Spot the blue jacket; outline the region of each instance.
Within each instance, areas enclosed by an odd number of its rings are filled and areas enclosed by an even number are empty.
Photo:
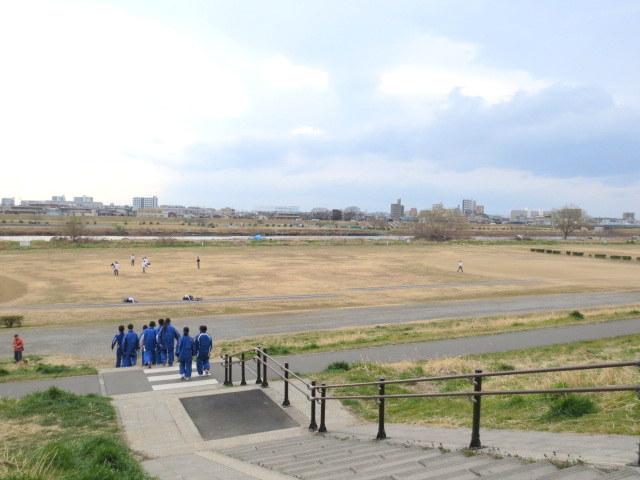
[[[194,354],[195,347],[193,338],[187,335],[181,337],[179,341],[176,353],[177,353],[178,359],[182,362],[191,362]]]
[[[179,341],[180,336],[176,330],[172,325],[165,325],[159,332],[157,338],[157,342],[160,344],[161,348],[171,351],[173,350],[175,345],[173,341]]]
[[[156,334],[154,328],[147,328],[142,332],[141,337],[141,343],[143,344],[145,351],[150,352],[155,351],[156,345]]]
[[[111,347],[112,351],[113,349],[117,344],[117,353],[122,355],[123,343],[125,337],[125,333],[123,332],[119,332],[114,336],[112,342]]]
[[[123,347],[122,347],[124,355],[135,355],[139,347],[139,339],[137,334],[131,329],[124,337],[123,343]]]
[[[208,333],[204,332],[197,335],[195,341],[195,348],[198,358],[204,359],[209,357],[213,346],[213,341],[211,336]]]

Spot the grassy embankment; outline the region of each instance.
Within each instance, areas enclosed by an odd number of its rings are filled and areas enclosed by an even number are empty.
[[[27,380],[37,380],[51,378],[86,375],[96,374],[97,370],[92,366],[81,364],[79,365],[75,364],[67,365],[52,361],[43,357],[33,355],[25,356],[27,362],[15,364],[12,359],[0,360],[0,383]]]
[[[232,341],[224,341],[216,343],[216,352],[225,353],[233,353],[249,349],[259,344],[264,345],[270,354],[277,355],[330,351],[386,345],[439,340],[531,330],[543,328],[615,321],[638,317],[640,311],[640,307],[619,309],[595,309],[582,312],[576,311],[561,313],[544,313],[476,318],[415,322],[306,332],[294,334],[255,337]]]
[[[108,398],[93,395],[79,396],[53,388],[47,391],[32,394],[19,400],[0,399],[0,442],[4,446],[0,451],[0,478],[7,480],[140,480],[147,478],[124,441],[118,428],[115,411]]]
[[[640,334],[612,339],[590,341],[501,353],[468,356],[435,360],[381,365],[372,364],[336,365],[316,378],[322,382],[331,383],[374,381],[381,376],[390,379],[465,373],[472,373],[477,367],[487,372],[616,361],[636,360],[640,358]],[[634,392],[617,393],[509,396],[486,397],[482,399],[482,424],[490,428],[640,435],[640,401]],[[640,385],[640,373],[636,367],[614,369],[488,378],[483,379],[483,390],[495,390],[614,385]],[[472,405],[468,399],[437,398],[427,399],[413,398],[387,401],[386,420],[391,423],[419,424],[446,427],[471,427]],[[424,392],[471,391],[473,387],[467,379],[443,382],[387,386],[387,394]],[[373,401],[345,400],[345,404],[355,413],[366,420],[373,421],[377,420],[377,406]],[[343,394],[376,394],[376,387],[360,387],[334,391]]]

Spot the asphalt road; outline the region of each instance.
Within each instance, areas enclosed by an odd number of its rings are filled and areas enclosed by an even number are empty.
[[[345,327],[449,318],[480,317],[495,315],[589,308],[612,305],[640,304],[640,292],[614,292],[610,293],[584,293],[526,296],[440,302],[378,307],[334,309],[303,312],[253,315],[230,315],[175,319],[174,324],[178,327],[185,325],[192,327],[192,331],[200,324],[207,324],[212,331],[215,339],[233,339],[243,337]],[[78,325],[62,327],[43,327],[21,328],[20,332],[26,342],[26,354],[73,354],[85,356],[102,356],[110,354],[110,343],[115,331],[114,324],[102,325]],[[0,355],[9,357],[13,330],[3,329],[0,333]],[[135,327],[139,327],[153,318],[141,318]]]

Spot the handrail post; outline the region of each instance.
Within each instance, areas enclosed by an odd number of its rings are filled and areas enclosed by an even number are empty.
[[[241,381],[240,385],[243,386],[247,385],[246,381],[245,370],[245,352],[241,352]]]
[[[232,373],[233,361],[233,355],[230,355],[228,361],[229,359],[228,365],[228,369],[229,385],[232,386],[233,386],[233,377]]]
[[[323,382],[321,390],[321,401],[320,420],[320,424],[318,432],[323,433],[327,432],[325,421],[326,403],[326,384]]]
[[[379,408],[378,411],[378,431],[376,439],[381,440],[386,439],[385,424],[385,398],[379,398],[378,403]],[[381,383],[379,385],[379,395],[382,397],[385,395],[385,377],[380,377],[379,379]]]
[[[264,348],[262,349],[263,353],[263,363],[262,361],[263,369],[262,384],[260,385],[264,388],[265,388],[269,386],[267,376],[267,350],[268,349]]]
[[[224,354],[224,381],[223,385],[228,386],[229,384],[229,377],[228,366],[229,358],[228,354]]]
[[[283,407],[287,407],[290,406],[289,395],[289,363],[285,362],[284,365],[285,368],[284,373],[284,399],[282,405]]]
[[[311,397],[310,401],[311,405],[310,423],[308,429],[311,431],[317,431],[316,414],[316,382],[315,380],[311,382]]]
[[[256,384],[262,384],[261,373],[262,368],[261,363],[261,351],[259,346],[256,350],[256,357],[255,355],[256,363],[256,374],[257,372]]]
[[[481,406],[481,395],[476,395],[472,396],[473,408],[472,435],[469,449],[478,449],[482,448],[480,438],[480,428]],[[473,380],[474,392],[482,392],[482,376],[476,376]],[[475,369],[475,374],[481,374],[482,370]]]

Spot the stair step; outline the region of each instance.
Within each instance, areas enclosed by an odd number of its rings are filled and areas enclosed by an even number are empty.
[[[414,451],[412,457],[402,457],[394,458],[379,464],[372,464],[358,470],[358,479],[378,478],[380,475],[389,473],[396,474],[400,472],[405,472],[411,469],[415,466],[417,470],[423,470],[425,466],[419,463],[421,460],[425,460],[432,457],[442,455],[438,450],[426,450],[422,451]],[[355,474],[351,473],[343,476],[332,475],[332,480],[352,480]]]
[[[542,478],[546,475],[556,472],[557,468],[553,464],[546,462],[537,462],[535,463],[521,465],[516,470],[503,472],[502,473],[486,477],[487,479],[496,480],[537,480]]]
[[[404,479],[411,480],[441,479],[446,475],[460,476],[467,472],[475,476],[471,470],[474,467],[482,467],[500,460],[498,460],[484,456],[466,457],[461,455],[455,460],[457,461],[448,462],[432,467],[424,468],[423,471],[406,477],[400,477]]]
[[[542,480],[594,480],[605,479],[604,474],[594,469],[586,467],[580,465],[576,465],[565,469],[561,469],[542,478]]]
[[[365,453],[378,452],[385,457],[388,455],[397,455],[401,458],[408,454],[416,454],[412,452],[404,452],[395,450],[370,448],[363,447],[363,448],[354,446],[347,449],[343,449],[332,454],[324,455],[320,457],[312,458],[306,457],[293,459],[285,463],[281,462],[274,463],[270,462],[265,462],[265,465],[268,465],[272,468],[287,468],[299,466],[303,467],[306,465],[317,464],[330,465],[334,462],[344,459],[352,459],[353,461],[355,455],[361,452]]]
[[[636,479],[640,479],[640,470],[632,468],[626,468],[609,474],[604,477],[604,479],[609,480],[619,480]]]

